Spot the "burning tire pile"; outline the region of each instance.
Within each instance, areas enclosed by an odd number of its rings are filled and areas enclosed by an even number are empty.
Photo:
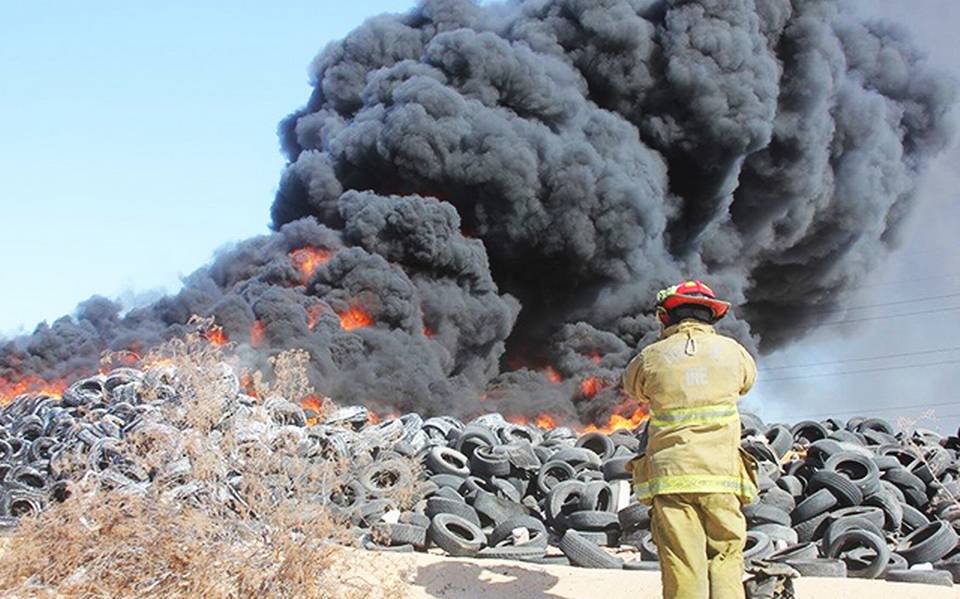
[[[644,429],[579,434],[566,426],[549,430],[510,422],[493,413],[466,423],[451,417],[422,418],[414,413],[372,425],[365,407],[338,408],[317,421],[310,412],[277,396],[262,400],[245,395],[232,371],[224,369],[224,398],[209,435],[234,438],[228,460],[242,460],[256,451],[320,462],[338,460],[347,464],[348,475],[318,486],[308,499],[346,524],[359,545],[376,551],[409,552],[436,548],[451,556],[506,559],[594,568],[657,569],[649,509],[630,500],[628,461],[644,450]],[[760,461],[759,500],[743,510],[749,524],[747,562],[783,562],[805,576],[844,576],[949,585],[960,578],[958,449],[960,438],[922,430],[899,434],[884,420],[862,418],[767,426],[749,413],[743,417],[743,447]],[[190,431],[173,417],[182,404],[170,369],[142,371],[126,368],[76,382],[58,399],[41,395],[21,397],[0,412],[0,440],[3,526],[13,529],[19,517],[38,512],[70,495],[70,482],[94,478],[112,493],[143,493],[152,485],[162,484],[167,500],[184,502],[216,502],[237,511],[243,477],[226,469],[219,476],[199,475],[188,458],[166,459],[162,466],[148,469],[126,456],[131,439],[143,437],[179,439]],[[292,484],[276,472],[262,473],[273,493]]]

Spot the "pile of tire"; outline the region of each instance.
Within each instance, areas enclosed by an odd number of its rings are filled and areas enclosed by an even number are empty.
[[[928,430],[916,430],[909,434],[896,431],[887,421],[874,418],[855,418],[845,423],[832,419],[821,422],[805,421],[789,426],[781,424],[765,425],[752,415],[744,415],[743,447],[760,461],[759,501],[743,509],[749,525],[746,559],[787,563],[802,575],[864,578],[946,585],[960,582],[960,551],[957,532],[960,527],[960,469],[957,462],[958,436],[945,437]]]
[[[421,424],[428,443],[416,454],[423,467],[422,499],[411,512],[395,513],[389,522],[379,522],[363,540],[369,549],[397,551],[424,550],[433,545],[453,556],[507,559],[600,568],[624,568],[624,561],[603,549],[629,542],[648,548],[650,560],[656,560],[655,547],[650,539],[648,510],[629,501],[629,477],[624,465],[640,451],[640,441],[634,432],[624,431],[609,435],[594,433],[577,436],[573,430],[562,427],[547,431],[532,426],[511,424],[495,413],[467,423],[448,417],[428,418]],[[365,493],[376,501],[370,480],[383,480],[380,471],[389,461],[373,463],[360,473],[353,497]],[[547,555],[550,546],[560,549],[555,555]]]

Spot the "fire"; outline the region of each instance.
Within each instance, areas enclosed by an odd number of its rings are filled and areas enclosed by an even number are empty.
[[[601,357],[599,353],[600,352],[594,351],[591,354],[591,359],[593,363],[599,365],[601,362]]]
[[[598,377],[592,376],[583,380],[580,385],[580,389],[583,395],[589,398],[595,397],[606,385],[606,383]]]
[[[554,384],[558,384],[562,382],[563,378],[557,370],[551,366],[549,366],[545,369],[544,373],[546,377],[550,382]]]
[[[221,327],[215,326],[206,331],[204,335],[208,342],[217,347],[221,347],[227,344],[229,340],[226,334]]]
[[[259,320],[255,320],[251,327],[250,334],[250,344],[254,347],[259,347],[263,343],[265,335],[265,326],[263,322]]]
[[[435,331],[431,328],[428,325],[424,324],[423,331],[424,335],[429,338],[433,338],[435,335]]]
[[[313,426],[319,423],[320,417],[324,410],[324,403],[322,398],[317,395],[311,394],[301,399],[300,404],[304,411],[312,413],[308,414],[306,422],[308,426]]]
[[[379,415],[372,411],[368,410],[367,421],[369,425],[377,425],[381,423],[383,419]]]
[[[360,307],[356,305],[351,305],[346,312],[339,315],[341,326],[345,331],[351,331],[372,326],[374,322],[373,318],[365,311]]]
[[[67,385],[64,381],[47,381],[34,377],[29,376],[25,378],[17,380],[10,380],[0,376],[0,405],[4,405],[9,404],[12,400],[21,395],[29,393],[46,395],[57,398],[61,396]]]
[[[308,328],[312,330],[315,328],[321,316],[328,311],[328,306],[323,303],[318,303],[307,308],[306,308],[308,324]]]
[[[253,374],[249,371],[244,371],[240,378],[240,384],[246,394],[251,397],[259,398],[260,394],[258,393],[256,380]]]
[[[307,285],[319,267],[329,261],[332,255],[331,251],[309,246],[292,250],[289,255],[292,262],[299,272],[302,284]]]
[[[592,425],[587,426],[582,432],[585,433],[598,432],[608,434],[618,430],[633,430],[640,426],[648,417],[648,412],[643,406],[636,406],[630,415],[625,415],[617,413],[611,415],[606,424],[602,426]]]
[[[535,422],[536,426],[542,429],[547,430],[551,430],[556,428],[557,424],[556,420],[551,416],[547,414],[542,414],[536,417]]]

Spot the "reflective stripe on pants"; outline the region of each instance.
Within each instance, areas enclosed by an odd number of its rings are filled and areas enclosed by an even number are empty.
[[[653,500],[652,521],[654,540],[658,546],[664,599],[744,599],[743,578],[743,550],[746,540],[746,523],[741,511],[739,498],[732,494],[679,494],[655,496]]]

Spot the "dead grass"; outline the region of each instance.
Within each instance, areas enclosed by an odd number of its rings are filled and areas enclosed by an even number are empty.
[[[0,556],[0,595],[7,597],[315,597],[337,599],[406,596],[405,571],[396,565],[375,564],[377,557],[366,553],[363,560],[346,560],[343,546],[349,543],[348,524],[334,516],[326,499],[352,475],[349,463],[304,453],[305,433],[301,427],[277,425],[264,402],[282,397],[296,400],[312,392],[305,374],[306,352],[284,354],[273,360],[275,374],[260,403],[243,403],[237,381],[221,350],[204,340],[204,322],[200,322],[196,333],[168,343],[145,358],[145,398],[179,397],[144,415],[144,423],[121,444],[125,473],[150,473],[153,484],[119,485],[108,476],[88,473],[71,485],[71,497],[36,517],[24,519]],[[61,459],[62,470],[76,479],[84,472],[85,454]]]

